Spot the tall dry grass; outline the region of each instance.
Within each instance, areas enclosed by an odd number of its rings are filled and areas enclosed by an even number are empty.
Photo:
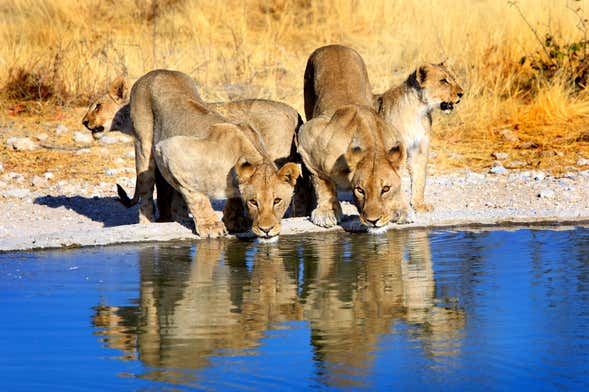
[[[188,0],[86,0],[4,0],[0,5],[0,78],[4,99],[43,99],[62,105],[83,105],[104,89],[113,77],[124,71],[134,80],[150,69],[162,67],[181,70],[193,76],[201,86],[202,95],[209,100],[223,100],[241,97],[263,97],[283,100],[302,110],[302,78],[306,60],[314,49],[327,43],[341,43],[356,48],[365,59],[375,92],[402,81],[421,62],[448,61],[467,92],[455,116],[437,118],[436,133],[439,143],[476,142],[483,146],[493,139],[497,145],[496,130],[507,127],[517,130],[524,141],[561,133],[562,149],[567,140],[583,140],[583,128],[589,121],[589,99],[582,83],[575,85],[570,65],[585,53],[583,47],[576,58],[565,58],[570,52],[564,45],[585,39],[584,13],[588,1],[558,0],[518,0],[515,6],[508,0],[410,0],[402,1],[380,0],[269,0],[192,1]],[[543,42],[547,33],[563,47],[553,60]],[[538,66],[552,61],[554,65],[545,69]]]

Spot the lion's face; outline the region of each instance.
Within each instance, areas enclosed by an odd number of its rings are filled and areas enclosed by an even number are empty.
[[[82,121],[83,125],[91,131],[94,138],[98,139],[111,130],[119,130],[124,131],[124,119],[117,115],[120,110],[125,104],[127,97],[127,84],[125,78],[121,76],[113,81],[109,89],[108,93],[101,97],[95,102],[91,104],[87,112],[84,116]]]
[[[296,181],[301,172],[297,164],[287,163],[278,170],[270,163],[255,166],[247,164],[239,165],[236,169],[240,182],[239,189],[252,221],[252,232],[262,240],[270,240],[277,237],[281,229],[281,220],[290,203]]]
[[[449,113],[454,109],[454,105],[458,104],[463,94],[463,90],[447,67],[443,64],[425,64],[416,69],[416,79],[423,92],[423,98],[430,107],[434,108],[439,107],[444,113]]]
[[[351,170],[351,178],[350,182],[353,190],[354,200],[359,213],[360,222],[370,230],[377,231],[386,227],[389,223],[398,219],[400,209],[404,205],[399,172],[399,167],[405,155],[404,147],[398,143],[383,153],[376,153],[370,150],[365,150],[358,146],[350,146],[346,158]]]

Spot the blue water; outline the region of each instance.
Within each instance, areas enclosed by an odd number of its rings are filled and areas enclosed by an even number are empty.
[[[0,255],[0,391],[257,390],[350,389],[415,390],[589,390],[589,228],[567,228],[563,230],[529,230],[468,232],[392,231],[383,236],[340,234],[285,237],[273,246],[239,241],[205,241],[194,244],[124,246]]]

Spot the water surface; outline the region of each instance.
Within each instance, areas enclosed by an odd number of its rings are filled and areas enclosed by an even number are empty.
[[[285,237],[272,246],[240,241],[204,241],[194,244],[126,246],[29,253],[0,254],[0,391],[54,390],[59,391],[174,390],[299,390],[304,389],[505,390],[525,388],[532,390],[589,390],[589,228],[471,232],[391,231],[382,237],[359,234],[334,234]]]

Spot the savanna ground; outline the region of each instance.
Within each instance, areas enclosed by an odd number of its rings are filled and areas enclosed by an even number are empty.
[[[112,167],[116,155],[130,146],[108,146],[116,154],[105,154],[103,148],[94,147],[84,156],[65,150],[14,151],[4,142],[9,136],[49,135],[44,144],[65,147],[75,146],[71,133],[57,135],[54,131],[58,124],[64,124],[72,131],[84,131],[80,121],[88,104],[105,91],[111,79],[124,71],[132,81],[153,68],[172,68],[188,73],[198,82],[203,98],[213,101],[257,97],[281,100],[303,112],[302,84],[306,59],[315,48],[334,42],[357,48],[365,60],[375,93],[402,82],[421,62],[446,62],[455,72],[467,94],[451,116],[435,113],[432,163],[437,173],[459,168],[486,171],[494,160],[493,151],[508,152],[507,168],[510,161],[521,161],[526,169],[540,169],[556,174],[583,168],[575,165],[579,158],[589,158],[589,58],[587,54],[588,1],[556,0],[487,0],[423,1],[357,0],[353,1],[261,0],[194,1],[184,0],[4,0],[0,4],[0,155],[4,170],[36,175],[52,170],[56,179],[79,178],[100,181],[116,181],[104,177],[105,168]],[[132,158],[125,156],[126,166],[133,166]],[[506,138],[502,131],[508,129],[513,137]]]

